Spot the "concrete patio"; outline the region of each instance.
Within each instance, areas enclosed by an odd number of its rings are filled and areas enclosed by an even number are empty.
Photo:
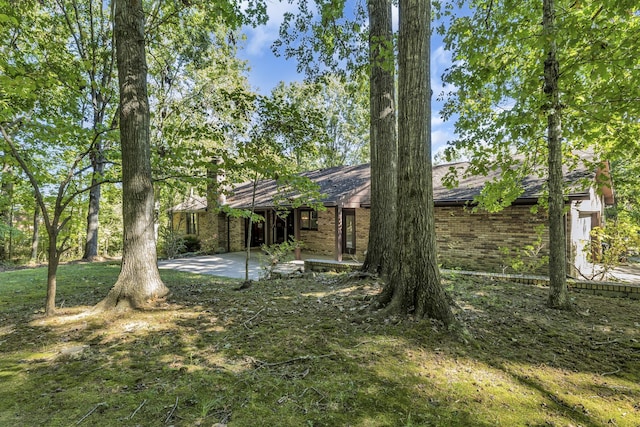
[[[168,260],[160,260],[157,266],[161,269],[170,269],[199,274],[204,274],[232,278],[245,279],[245,266],[246,252],[231,252],[222,254],[197,256],[179,258]],[[252,251],[249,263],[249,280],[258,280],[263,272],[261,268],[261,260],[264,256],[260,250]],[[291,261],[281,268],[285,271],[290,272],[304,268],[303,261]],[[332,257],[313,254],[307,254],[303,252],[302,259],[314,259],[331,261]]]

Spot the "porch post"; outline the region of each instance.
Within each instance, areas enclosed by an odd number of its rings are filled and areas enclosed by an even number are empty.
[[[343,229],[342,220],[342,209],[341,205],[336,207],[335,224],[335,252],[334,257],[336,261],[341,262],[342,260],[342,251],[343,253],[342,244]]]
[[[300,215],[299,208],[295,208],[293,211],[294,223],[294,237],[296,242],[300,242]],[[297,260],[301,260],[301,250],[299,246],[296,246],[295,251],[295,259]]]

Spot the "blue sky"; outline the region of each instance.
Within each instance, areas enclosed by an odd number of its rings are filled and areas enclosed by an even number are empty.
[[[295,12],[296,8],[295,4],[274,0],[267,3],[268,7],[269,21],[266,25],[256,28],[246,28],[245,32],[247,39],[239,56],[248,61],[250,69],[249,80],[252,87],[262,93],[268,94],[280,81],[289,82],[303,79],[303,76],[296,72],[296,61],[274,56],[271,47],[272,43],[277,39],[280,25],[286,12]],[[434,92],[432,122],[432,150],[434,154],[445,146],[447,141],[453,137],[452,123],[443,123],[437,111],[441,106],[436,100],[436,95],[442,91],[442,83],[440,77],[444,71],[451,63],[450,54],[443,49],[442,41],[435,33],[432,39],[431,72],[432,88]],[[397,22],[397,9],[394,9],[394,22]]]

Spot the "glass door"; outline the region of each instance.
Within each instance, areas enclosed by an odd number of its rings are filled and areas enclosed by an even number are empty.
[[[348,254],[356,254],[356,232],[355,213],[355,209],[344,209],[343,212],[342,225],[343,223],[342,237],[342,241],[343,253]]]

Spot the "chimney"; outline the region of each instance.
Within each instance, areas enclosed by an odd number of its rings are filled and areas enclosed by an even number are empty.
[[[214,207],[212,201],[216,200],[216,207],[218,207],[226,204],[226,196],[224,192],[225,171],[222,167],[223,161],[222,157],[216,156],[212,158],[209,169],[207,172],[207,200],[208,208]]]

